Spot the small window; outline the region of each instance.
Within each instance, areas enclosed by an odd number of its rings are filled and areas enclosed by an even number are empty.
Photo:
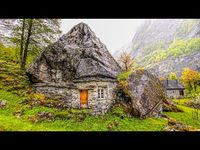
[[[98,89],[98,98],[99,98],[103,99],[104,97],[104,89]]]

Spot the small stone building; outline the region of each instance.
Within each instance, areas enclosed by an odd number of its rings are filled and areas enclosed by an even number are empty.
[[[185,91],[184,91],[185,89],[183,85],[182,85],[180,81],[176,80],[167,80],[169,79],[165,80],[162,81],[166,90],[167,97],[170,98],[181,98],[185,96]]]
[[[109,52],[104,44],[100,42],[100,41],[91,30],[88,25],[84,23],[80,23],[72,28],[68,33],[63,35],[59,40],[46,48],[40,55],[29,67],[27,71],[27,75],[32,83],[32,88],[39,92],[54,96],[60,96],[69,108],[90,108],[93,110],[93,114],[104,114],[112,107],[115,102],[115,89],[117,82],[116,78],[121,69],[118,64]]]

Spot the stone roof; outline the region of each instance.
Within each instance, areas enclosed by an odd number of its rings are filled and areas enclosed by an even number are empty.
[[[180,90],[184,89],[184,87],[179,80],[163,80],[162,82],[164,86],[167,90]]]
[[[101,79],[105,80],[116,79],[118,73],[122,71],[119,65],[109,52],[104,44],[96,37],[95,33],[91,30],[87,24],[83,23],[80,23],[75,26],[66,34],[65,34],[56,42],[44,49],[40,55],[29,67],[27,71],[27,75],[29,76],[30,80],[34,79],[33,83],[34,82],[64,82],[76,80],[77,81],[81,79],[82,80],[91,78]]]

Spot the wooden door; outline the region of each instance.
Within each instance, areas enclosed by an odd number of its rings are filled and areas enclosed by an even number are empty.
[[[81,106],[87,106],[88,102],[88,90],[80,90],[80,102]]]

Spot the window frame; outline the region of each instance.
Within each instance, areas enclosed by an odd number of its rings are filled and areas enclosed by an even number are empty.
[[[97,98],[100,99],[105,99],[105,89],[101,88],[98,88],[97,91]]]

